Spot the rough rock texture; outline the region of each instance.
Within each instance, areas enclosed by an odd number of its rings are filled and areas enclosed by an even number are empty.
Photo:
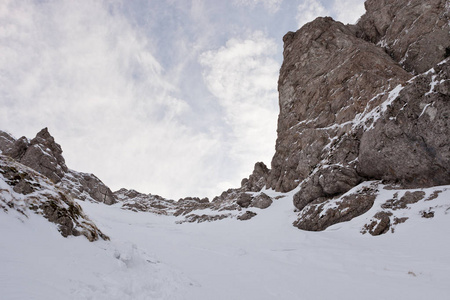
[[[369,0],[365,2],[366,14],[362,16],[357,25],[358,29],[357,35],[383,48],[395,61],[399,63],[408,71],[418,74],[428,70],[450,55],[450,33],[449,28],[450,4],[448,0],[409,0],[406,4],[406,1],[392,0]]]
[[[243,179],[240,188],[230,189],[217,196],[210,202],[208,198],[186,197],[176,201],[164,198],[160,196],[150,194],[146,195],[133,190],[121,189],[115,192],[114,195],[122,204],[122,208],[137,211],[142,211],[171,216],[184,217],[184,219],[176,222],[180,224],[187,222],[206,222],[221,220],[225,218],[232,218],[236,217],[240,220],[253,217],[257,214],[245,214],[238,215],[243,208],[252,207],[264,209],[270,206],[274,200],[271,197],[261,191],[270,170],[261,162],[255,164],[254,172],[247,178]]]
[[[278,135],[268,185],[278,191],[285,192],[293,189],[313,172],[318,164],[344,164],[353,168],[358,154],[358,143],[361,132],[353,130],[352,122],[356,115],[376,107],[388,97],[383,93],[410,79],[411,75],[399,66],[379,47],[356,37],[354,32],[348,27],[329,18],[319,18],[294,33],[290,32],[284,36],[284,60],[280,71],[279,86],[279,96],[280,112],[278,122]]]
[[[250,211],[246,211],[246,212],[242,214],[237,217],[238,220],[245,221],[250,219],[257,215],[255,212]]]
[[[55,183],[60,182],[65,173],[69,171],[63,158],[61,146],[55,142],[54,138],[50,134],[47,128],[44,128],[37,134],[35,138],[30,141],[24,137],[20,138],[11,145],[9,149],[3,151],[3,154],[9,156],[19,162],[33,169],[47,177]]]
[[[0,206],[5,214],[13,211],[17,211],[23,216],[27,218],[33,213],[43,216],[51,222],[56,224],[62,236],[66,237],[71,235],[76,236],[83,235],[90,241],[94,241],[100,238],[106,240],[110,239],[100,231],[97,227],[84,213],[81,207],[68,195],[46,177],[30,168],[6,156],[0,155],[0,183],[5,183],[0,185]]]
[[[408,82],[395,99],[387,108],[382,118],[377,121],[370,130],[366,130],[361,137],[358,160],[359,159],[358,171],[362,176],[393,181],[399,181],[406,186],[428,186],[441,185],[450,183],[450,61],[447,60],[425,74],[419,75]]]
[[[387,233],[391,225],[391,221],[390,218],[392,214],[393,213],[389,212],[382,211],[375,214],[370,223],[365,225],[362,231],[363,235],[364,234],[368,232],[372,235],[375,236]]]
[[[226,218],[231,217],[231,214],[208,215],[204,214],[200,215],[194,214],[190,214],[186,216],[184,220],[179,221],[175,222],[178,224],[187,223],[185,222],[192,223],[196,223],[209,222],[221,220]]]
[[[387,233],[389,231],[394,232],[399,224],[403,224],[412,218],[417,220],[423,218],[429,219],[435,217],[435,214],[447,215],[450,210],[450,203],[446,197],[439,198],[438,195],[449,190],[449,188],[444,186],[406,190],[391,185],[387,186],[376,180],[370,184],[378,190],[384,189],[384,196],[376,200],[369,213],[364,225],[361,230],[362,234],[369,233],[372,235],[379,235]]]
[[[407,208],[407,205],[410,204],[416,203],[424,198],[425,194],[423,191],[419,191],[411,192],[407,191],[400,199],[397,198],[399,194],[394,194],[394,195],[393,199],[388,200],[383,204],[380,206],[384,209],[393,209],[391,210],[403,209]]]
[[[34,139],[28,140],[25,136],[16,140],[6,132],[0,131],[0,149],[2,153],[29,167],[50,179],[52,182],[57,183],[59,187],[72,197],[82,200],[89,200],[97,202],[102,202],[106,204],[112,204],[118,202],[110,189],[105,185],[95,175],[73,171],[67,168],[62,152],[62,148],[54,139],[46,127],[38,133]]]
[[[250,207],[255,207],[261,209],[265,209],[269,207],[273,202],[272,198],[266,194],[262,192],[253,197],[251,203],[250,202]]]
[[[143,194],[138,192],[134,190],[128,190],[123,188],[113,193],[121,204],[122,202],[122,208],[134,211],[151,212],[156,214],[165,215],[173,215],[177,208],[176,202],[172,200],[169,200],[157,195],[148,194]]]
[[[335,199],[319,198],[308,204],[301,212],[297,221],[293,224],[300,229],[314,231],[321,231],[334,224],[341,222],[348,221],[368,211],[372,206],[378,192],[376,184],[372,184],[368,186],[363,186],[358,190],[347,193],[341,197]]]
[[[294,204],[301,212],[300,217],[310,220],[296,222],[297,226],[312,230],[321,230],[340,219],[340,214],[324,216],[319,220],[318,204],[338,198],[355,186],[366,180],[382,180],[399,184],[404,188],[423,187],[450,184],[450,61],[450,23],[450,5],[448,1],[432,0],[421,1],[379,0],[367,0],[366,5],[367,12],[356,25],[344,25],[329,18],[318,18],[295,32],[289,32],[284,37],[284,58],[278,83],[280,109],[276,150],[266,182],[267,186],[281,192],[287,192],[301,185],[294,197]],[[353,217],[365,211],[357,205],[344,208]],[[365,208],[370,204],[360,204]]]
[[[269,174],[269,170],[266,165],[262,162],[259,162],[255,164],[253,173],[250,175],[248,179],[246,178],[242,180],[241,185],[242,188],[248,191],[254,192],[258,192],[266,185],[266,181]]]
[[[93,200],[96,202],[101,202],[109,205],[113,204],[117,202],[117,198],[109,188],[99,179],[93,174],[78,172],[73,170],[69,170],[62,179],[60,186],[64,190],[75,198],[82,200]]]
[[[0,130],[0,154],[6,151],[11,148],[15,141],[16,141],[14,137],[8,133]]]

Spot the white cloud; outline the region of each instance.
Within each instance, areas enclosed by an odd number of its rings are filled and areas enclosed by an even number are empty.
[[[262,4],[267,11],[271,13],[274,13],[278,11],[283,1],[284,0],[233,0],[233,4],[239,6],[247,6],[253,8],[258,4]]]
[[[298,25],[299,28],[303,26],[305,24],[312,21],[318,17],[321,16],[325,16],[329,15],[329,12],[321,2],[317,0],[305,0],[300,4],[298,5],[296,18]]]
[[[355,24],[359,18],[365,13],[364,0],[342,0],[338,1],[335,1],[332,7],[333,15],[335,19],[345,24]]]
[[[297,6],[297,14],[296,18],[299,28],[318,17],[332,16],[336,20],[348,24],[346,23],[354,24],[365,11],[364,4],[364,0],[336,0],[332,1],[318,0],[304,0]]]
[[[279,66],[273,57],[277,50],[276,42],[267,38],[260,32],[256,32],[244,39],[233,38],[228,41],[225,46],[217,50],[205,52],[200,57],[201,64],[205,66],[204,77],[207,86],[211,92],[218,100],[223,108],[225,116],[232,131],[230,132],[233,142],[230,149],[232,157],[236,159],[237,164],[252,164],[243,169],[251,170],[255,161],[248,160],[252,156],[269,163],[273,152],[276,135],[276,121],[278,112],[277,97],[277,82]],[[249,174],[240,174],[246,176]]]
[[[7,130],[18,136],[25,135],[32,138],[39,129],[48,126],[50,131],[62,145],[68,166],[80,171],[93,172],[113,188],[128,187],[176,198],[194,194],[203,195],[217,192],[215,182],[221,176],[218,171],[221,167],[213,161],[223,154],[219,143],[220,135],[208,135],[196,132],[183,123],[183,116],[190,112],[190,105],[174,96],[175,88],[152,53],[150,40],[136,31],[118,11],[114,5],[99,1],[55,1],[43,2],[3,1],[0,5],[0,104],[0,129]],[[203,173],[214,168],[213,175]]]

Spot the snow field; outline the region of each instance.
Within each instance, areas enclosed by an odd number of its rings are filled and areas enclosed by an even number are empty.
[[[375,204],[368,213],[349,222],[337,224],[322,232],[304,232],[291,225],[298,215],[293,211],[292,198],[293,192],[275,201],[270,208],[263,210],[252,208],[259,215],[248,221],[229,219],[214,222],[174,224],[179,218],[122,210],[118,204],[111,206],[79,201],[86,213],[111,240],[91,243],[80,237],[64,238],[55,230],[55,226],[44,219],[34,215],[27,219],[17,214],[0,214],[0,228],[2,240],[0,247],[0,288],[3,299],[397,299],[446,299],[450,293],[450,216],[448,208],[450,197],[450,187],[438,187],[424,190],[429,196],[434,190],[447,188],[435,200],[417,203],[400,213],[411,219],[396,227],[395,232],[376,237],[360,234],[360,229],[396,191],[381,189]],[[434,219],[420,218],[420,211],[436,206]]]

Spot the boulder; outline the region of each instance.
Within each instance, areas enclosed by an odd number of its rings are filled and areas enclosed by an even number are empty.
[[[270,197],[266,194],[262,192],[261,193],[253,197],[250,206],[253,207],[259,208],[261,209],[265,209],[269,207],[273,202],[272,198]]]
[[[242,214],[237,217],[238,220],[245,221],[250,219],[257,215],[255,212],[250,211],[246,211],[246,212]]]

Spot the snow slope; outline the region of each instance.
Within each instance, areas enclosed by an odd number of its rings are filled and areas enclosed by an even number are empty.
[[[52,224],[37,215],[26,219],[17,213],[0,213],[0,299],[447,299],[450,294],[450,216],[448,205],[450,198],[450,186],[438,188],[444,190],[432,204],[436,206],[434,219],[423,219],[418,214],[430,204],[419,203],[401,213],[409,216],[411,220],[396,227],[395,232],[376,237],[361,234],[360,230],[384,201],[395,191],[383,189],[369,212],[349,222],[337,224],[322,232],[308,232],[299,230],[291,225],[298,216],[293,210],[292,193],[276,201],[266,210],[252,209],[259,214],[249,221],[226,219],[215,222],[174,224],[178,218],[120,209],[118,204],[111,206],[86,202],[78,202],[90,217],[111,240],[91,243],[80,237],[63,238]]]

